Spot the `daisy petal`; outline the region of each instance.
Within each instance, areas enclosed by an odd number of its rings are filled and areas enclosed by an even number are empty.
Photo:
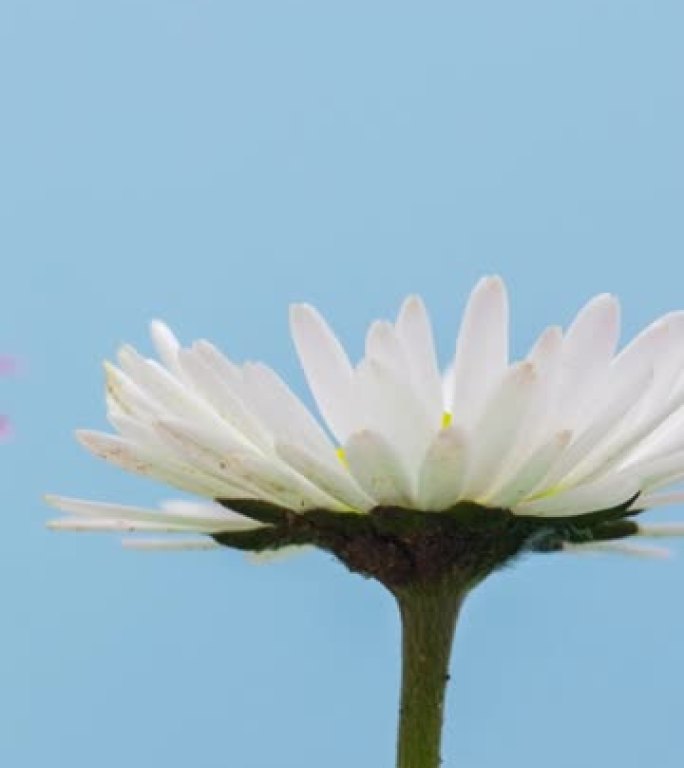
[[[423,301],[418,296],[410,296],[402,305],[396,324],[397,335],[404,348],[409,363],[411,380],[430,419],[438,424],[442,417],[443,406],[442,401],[442,384],[435,350],[433,334],[428,313]]]
[[[413,503],[411,483],[398,457],[392,448],[380,434],[369,431],[362,431],[352,435],[345,445],[344,451],[351,473],[362,488],[378,505],[412,507]]]
[[[623,541],[615,542],[595,542],[579,544],[565,543],[563,546],[563,551],[575,554],[616,554],[630,556],[645,559],[667,559],[671,556],[671,552],[667,549],[659,547],[628,543]]]
[[[347,470],[340,464],[339,469],[333,468],[326,462],[320,461],[315,455],[308,452],[300,446],[290,443],[279,441],[276,445],[276,452],[286,463],[303,476],[307,477],[319,488],[350,508],[350,510],[369,511],[375,504],[374,500],[365,493]]]
[[[639,524],[638,536],[650,538],[656,538],[677,537],[684,536],[684,523],[653,523],[651,524]]]
[[[684,449],[674,453],[630,464],[626,471],[633,476],[639,478],[642,490],[654,490],[665,485],[670,485],[684,478]]]
[[[416,501],[421,510],[440,511],[454,506],[459,500],[466,474],[468,463],[468,437],[460,427],[452,425],[437,433],[424,458],[419,475]]]
[[[152,456],[131,441],[115,436],[88,430],[80,430],[75,433],[80,443],[93,454],[127,471],[165,482],[174,487],[192,492],[202,496],[213,498],[222,496],[225,491],[225,485],[214,477],[193,467],[170,462],[160,455]]]
[[[356,426],[356,415],[351,397],[352,383],[352,368],[347,356],[339,342],[319,313],[312,306],[301,304],[292,306],[290,316],[292,337],[310,388],[318,406],[319,410],[337,439],[343,442]]]
[[[633,509],[648,509],[666,506],[684,505],[684,491],[680,492],[666,493],[648,493],[641,495],[634,501]]]
[[[300,442],[328,462],[337,463],[334,447],[326,434],[314,417],[277,374],[267,366],[262,364],[246,364],[243,371],[245,385],[250,394],[250,402],[264,423],[269,424],[272,433],[278,438]]]
[[[527,497],[531,492],[548,473],[550,469],[566,449],[572,438],[572,431],[564,430],[552,436],[550,440],[543,444],[517,469],[511,472],[511,476],[491,492],[487,500],[488,504],[495,507],[508,508],[513,507]]]
[[[417,472],[418,463],[422,458],[434,432],[424,411],[405,381],[396,377],[390,368],[377,359],[366,358],[359,364],[355,376],[356,400],[362,408],[365,422],[391,445],[406,468],[412,468],[411,476]]]
[[[506,461],[514,448],[535,391],[536,373],[533,365],[527,361],[513,366],[492,396],[482,416],[473,431],[471,465],[464,492],[467,498],[475,500],[487,496],[489,491],[495,484],[505,466]]]
[[[608,370],[609,364],[615,352],[619,336],[620,318],[619,304],[613,296],[604,294],[594,298],[582,308],[566,333],[563,346],[561,377],[556,401],[562,410],[564,423],[568,426],[572,424],[586,400],[595,397],[596,388],[600,386]]]
[[[555,485],[563,482],[566,477],[571,478],[574,471],[579,478],[583,476],[582,467],[587,465],[593,451],[599,449],[601,444],[612,439],[624,420],[638,404],[648,386],[652,374],[650,370],[646,369],[641,372],[641,377],[627,377],[617,382],[611,393],[611,398],[589,426],[580,433],[548,476],[544,481],[545,485]]]
[[[186,377],[207,400],[217,412],[243,440],[262,451],[269,452],[272,447],[272,441],[268,431],[257,417],[234,390],[227,379],[219,374],[196,349],[180,351],[179,362]]]
[[[164,421],[157,424],[160,433],[166,436],[171,446],[175,446],[180,456],[201,471],[212,473],[220,480],[225,477],[225,483],[232,488],[228,493],[215,494],[215,498],[260,498],[296,511],[318,508],[342,510],[341,504],[282,463],[277,464],[256,454],[226,445],[216,440],[216,436],[206,432],[196,425],[185,422]]]
[[[276,550],[267,550],[259,552],[251,552],[247,553],[247,559],[251,564],[259,565],[270,564],[283,561],[302,554],[313,548],[305,546],[294,545],[282,547]]]
[[[603,478],[594,482],[560,491],[546,497],[520,503],[511,510],[515,514],[526,516],[555,517],[575,516],[614,508],[628,501],[640,491],[640,485],[638,480],[617,475],[613,477]]]
[[[221,545],[211,539],[206,538],[202,539],[197,539],[192,538],[182,540],[170,539],[124,539],[122,543],[123,548],[140,551],[161,551],[165,552],[174,551],[207,551],[221,549]]]
[[[47,522],[47,527],[52,530],[63,530],[73,532],[99,532],[132,533],[140,532],[147,533],[179,533],[198,532],[195,528],[170,524],[143,522],[135,522],[119,519],[93,519],[65,518]],[[210,529],[206,529],[199,532],[209,533],[220,532]]]
[[[158,355],[163,364],[172,372],[176,374],[180,373],[180,368],[178,364],[178,356],[180,349],[180,344],[170,329],[162,322],[158,320],[153,320],[150,325],[150,333]]]
[[[223,531],[248,530],[260,527],[260,524],[242,516],[224,509],[218,505],[202,504],[192,504],[173,511],[173,507],[159,510],[102,502],[99,502],[56,496],[47,496],[46,501],[51,505],[69,514],[84,518],[91,518],[109,523],[113,521],[144,525],[165,526],[175,529],[218,532]]]
[[[456,421],[461,424],[470,424],[478,417],[487,398],[499,382],[508,364],[508,303],[505,286],[499,277],[489,277],[480,281],[471,294],[465,310],[458,338],[452,373],[452,390],[448,409],[453,413]]]

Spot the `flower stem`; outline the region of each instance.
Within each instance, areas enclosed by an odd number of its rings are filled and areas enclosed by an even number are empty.
[[[402,626],[402,687],[397,752],[397,768],[439,768],[441,763],[440,752],[446,687],[449,678],[448,669],[457,617],[467,590],[457,583],[449,580],[427,585],[413,585],[393,590],[400,609]]]

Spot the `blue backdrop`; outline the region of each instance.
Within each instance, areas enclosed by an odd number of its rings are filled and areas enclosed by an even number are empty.
[[[356,354],[369,320],[394,313],[405,293],[420,292],[431,307],[444,360],[450,352],[463,299],[480,274],[503,273],[512,292],[514,348],[520,353],[545,323],[567,322],[583,300],[605,289],[621,295],[627,336],[661,312],[684,306],[683,4],[674,0],[492,0],[481,2],[365,2],[169,0],[4,0],[0,5],[0,351],[19,354],[25,361],[22,377],[0,381],[0,411],[12,413],[18,437],[0,449],[3,527],[0,539],[0,763],[14,768],[134,766],[272,768],[391,766],[398,676],[398,622],[388,595],[319,554],[259,568],[233,553],[146,554],[121,551],[115,538],[53,534],[45,531],[44,491],[149,504],[174,494],[89,458],[72,440],[73,427],[105,427],[100,361],[126,339],[147,350],[146,323],[163,316],[185,340],[208,336],[237,358],[265,359],[306,392],[287,334],[287,303],[306,299],[321,307]],[[679,768],[683,763],[684,559],[661,564],[605,558],[539,557],[491,578],[467,603],[455,648],[444,766]]]

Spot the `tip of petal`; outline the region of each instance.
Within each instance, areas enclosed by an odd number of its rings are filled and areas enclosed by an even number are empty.
[[[597,295],[588,301],[583,310],[589,312],[597,312],[604,313],[609,316],[619,319],[620,307],[620,303],[618,297],[612,294],[606,292]]]
[[[43,501],[50,506],[54,507],[59,508],[60,504],[60,496],[53,494],[44,494],[42,497]]]
[[[134,362],[138,360],[140,356],[133,346],[127,343],[123,343],[117,350],[117,358],[121,366],[125,369],[127,363]]]
[[[150,321],[149,325],[150,333],[153,335],[161,333],[166,334],[170,334],[172,333],[168,325],[163,321],[159,319],[155,318]]]
[[[563,334],[563,328],[559,325],[553,325],[545,328],[539,336],[534,346],[535,349],[542,349],[553,348],[562,340]]]
[[[531,361],[527,360],[514,364],[511,368],[511,376],[523,382],[530,382],[534,381],[537,375],[537,370],[536,365]]]
[[[293,337],[296,341],[299,335],[309,333],[311,328],[326,328],[327,324],[320,312],[311,304],[304,302],[299,303],[294,303],[289,306],[289,319],[290,329]]]
[[[74,435],[77,441],[83,446],[88,449],[92,448],[95,438],[95,434],[92,430],[84,429],[78,429],[74,431]]]
[[[305,302],[297,302],[299,303],[294,303],[289,306],[289,316],[291,322],[296,322],[311,316],[319,314],[313,305]]]
[[[408,313],[412,313],[418,311],[422,313],[426,311],[425,303],[420,295],[416,294],[411,294],[406,297],[402,303],[399,314],[400,317]]]
[[[486,293],[499,294],[505,296],[507,291],[505,283],[502,277],[496,274],[484,276],[477,282],[472,292],[480,294]]]

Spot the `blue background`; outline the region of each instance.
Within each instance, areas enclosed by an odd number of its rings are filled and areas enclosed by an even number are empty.
[[[394,312],[405,293],[421,292],[431,308],[444,360],[451,350],[460,310],[472,283],[483,273],[503,273],[512,292],[514,349],[520,354],[545,323],[566,322],[588,296],[608,289],[624,300],[626,336],[666,310],[684,306],[684,109],[682,95],[684,6],[677,0],[495,0],[475,2],[323,2],[183,0],[4,0],[0,5],[0,350],[23,356],[23,376],[1,382],[0,410],[12,413],[18,437],[0,449],[3,525],[0,540],[0,764],[14,768],[114,766],[288,768],[392,765],[398,674],[398,623],[392,603],[378,586],[348,574],[322,554],[257,568],[235,553],[152,555],[122,551],[114,538],[47,533],[43,491],[147,504],[174,494],[91,459],[72,440],[74,426],[105,427],[100,361],[126,339],[147,350],[146,322],[161,315],[187,340],[206,335],[238,359],[266,359],[306,394],[285,325],[288,302],[308,299],[322,308],[356,355],[368,321]],[[445,768],[683,765],[684,558],[660,565],[608,558],[538,557],[492,578],[467,602],[456,646],[446,728]]]

